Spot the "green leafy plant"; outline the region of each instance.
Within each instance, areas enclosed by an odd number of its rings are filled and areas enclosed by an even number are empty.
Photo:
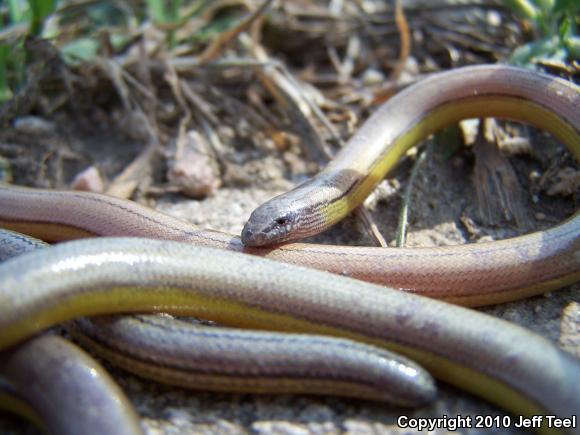
[[[9,47],[4,44],[0,44],[0,103],[4,102],[12,97],[12,92],[9,85],[8,76],[8,67]]]
[[[175,32],[176,28],[179,24],[180,18],[179,14],[183,1],[181,0],[149,0],[147,1],[150,17],[157,23],[168,27],[167,33],[168,43],[169,47],[174,47],[176,42],[175,39]]]
[[[28,0],[28,3],[31,14],[30,21],[30,28],[29,33],[35,36],[39,36],[41,35],[46,18],[56,10],[57,0]]]
[[[26,61],[26,53],[23,47],[24,36],[28,35],[41,36],[46,18],[56,10],[57,0],[7,0],[7,10],[1,11],[0,18],[0,103],[6,101],[12,97],[15,89],[19,88],[24,80],[24,68]]]
[[[537,35],[537,39],[517,48],[509,58],[510,63],[523,66],[532,65],[539,60],[561,61],[565,62],[580,58],[580,38],[577,33],[580,25],[580,3],[576,0],[505,0],[506,4],[522,17],[531,23]]]
[[[166,31],[168,44],[169,48],[174,48],[178,42],[176,38],[176,31],[184,25],[192,17],[197,15],[211,4],[212,0],[197,0],[188,5],[187,7],[183,7],[183,0],[147,0],[148,17],[158,26]]]

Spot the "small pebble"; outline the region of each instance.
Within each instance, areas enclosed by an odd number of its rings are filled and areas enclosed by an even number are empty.
[[[488,11],[487,16],[487,22],[492,26],[499,27],[502,23],[502,18],[499,12],[495,11]]]
[[[381,84],[385,82],[385,75],[380,71],[376,69],[372,68],[367,68],[364,72],[362,76],[362,82],[365,86]]]
[[[541,174],[536,170],[532,170],[529,174],[528,178],[529,178],[530,181],[534,181],[539,179],[541,178]]]
[[[91,166],[77,174],[71,184],[71,189],[81,191],[87,191],[91,192],[100,193],[104,192],[104,183],[101,175],[98,169],[94,166]]]
[[[13,125],[16,130],[20,132],[29,134],[38,135],[45,134],[53,132],[55,128],[55,124],[40,117],[36,116],[28,115],[30,116],[25,116],[15,119]]]
[[[200,134],[196,131],[189,131],[186,135],[185,141],[177,146],[174,158],[169,163],[169,168],[167,172],[167,178],[172,184],[180,189],[181,193],[189,197],[196,198],[203,198],[208,196],[214,194],[221,185],[221,180],[216,166],[211,153]]]

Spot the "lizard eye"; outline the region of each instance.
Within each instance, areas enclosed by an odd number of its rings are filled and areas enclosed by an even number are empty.
[[[276,224],[277,224],[281,226],[285,225],[289,220],[287,217],[280,217],[276,219],[275,220]]]

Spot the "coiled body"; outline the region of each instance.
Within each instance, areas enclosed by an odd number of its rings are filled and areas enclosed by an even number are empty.
[[[58,435],[75,435],[80,433],[91,435],[113,434],[118,435],[142,435],[138,417],[125,395],[100,365],[91,357],[73,344],[57,336],[44,335],[27,341],[13,348],[0,352],[0,406],[25,415],[51,434]]]
[[[258,212],[242,235],[247,248],[235,236],[204,230],[127,201],[94,194],[42,190],[0,186],[0,225],[53,241],[97,235],[146,237],[182,241],[203,247],[134,239],[91,241],[61,246],[49,254],[33,254],[0,267],[0,344],[5,346],[18,341],[41,328],[77,316],[115,312],[158,310],[209,317],[229,325],[333,335],[392,349],[418,360],[437,376],[521,415],[549,412],[566,418],[580,410],[577,388],[580,377],[578,362],[534,334],[487,316],[364,283],[228,252],[203,249],[208,246],[240,251],[376,282],[466,305],[482,305],[521,298],[576,282],[580,277],[580,216],[575,216],[553,229],[499,242],[444,248],[414,249],[356,248],[293,244],[272,248],[256,246],[303,236],[330,226],[360,201],[408,147],[443,125],[466,116],[502,116],[526,121],[554,133],[578,157],[580,153],[578,88],[563,81],[511,68],[486,66],[447,73],[410,88],[385,106],[365,124],[335,162],[315,180],[267,207],[263,220]],[[93,339],[108,348],[115,344],[95,334]],[[13,287],[23,288],[22,293],[9,293]],[[449,81],[454,87],[435,86]]]
[[[131,238],[108,239],[104,238],[69,243],[11,260],[0,266],[0,327],[3,331],[0,345],[5,346],[22,339],[40,328],[78,316],[118,312],[154,310],[205,317],[227,325],[339,336],[391,349],[415,359],[439,378],[479,395],[517,414],[530,415],[546,412],[568,417],[580,409],[577,387],[580,377],[580,366],[577,360],[558,349],[548,341],[524,329],[470,310],[325,273],[235,253],[168,242]],[[9,291],[17,285],[21,290],[16,293]]]
[[[95,194],[51,191],[0,186],[0,226],[50,241],[92,236],[133,236],[183,241],[199,245],[240,251],[369,281],[468,306],[477,306],[504,302],[538,294],[574,283],[580,279],[580,218],[577,214],[565,223],[550,230],[498,242],[418,249],[395,249],[295,244],[273,247],[259,246],[298,238],[321,231],[340,219],[361,201],[395,164],[404,151],[437,129],[465,117],[497,116],[524,121],[550,132],[562,141],[576,157],[580,157],[580,91],[576,85],[557,78],[512,67],[486,65],[447,71],[413,85],[382,106],[360,129],[327,169],[306,184],[265,204],[253,213],[242,235],[246,248],[236,236],[201,229],[130,202]]]
[[[552,133],[580,160],[580,88],[571,82],[547,75],[507,66],[487,65],[461,68],[434,75],[397,94],[370,117],[325,169],[302,185],[267,202],[254,211],[243,229],[242,240],[246,246],[259,246],[272,245],[295,240],[320,233],[342,219],[365,199],[371,191],[397,163],[405,151],[441,128],[466,118],[500,117],[525,122]]]
[[[95,319],[82,318],[70,323],[69,330],[77,339],[108,360],[138,375],[164,383],[201,390],[271,393],[329,394],[384,401],[401,406],[414,407],[423,405],[435,399],[436,388],[432,377],[422,368],[405,358],[382,349],[349,340],[322,336],[244,330],[188,323],[168,316],[112,316]],[[43,345],[44,354],[19,351],[24,355],[12,367],[10,375],[26,379],[26,370],[19,372],[18,367],[24,364],[34,365],[42,374],[42,361],[48,357],[82,365],[85,361],[72,351],[63,352],[74,345],[66,343],[51,350]],[[22,234],[0,229],[0,261],[50,247],[46,243]],[[54,414],[62,421],[77,422],[66,415],[69,410],[52,407],[54,399],[36,404],[42,416],[55,420]],[[78,402],[77,396],[89,398],[104,392],[79,377],[77,390],[67,396],[73,404]],[[51,373],[47,373],[42,387],[54,396],[64,393],[60,382],[50,383]],[[118,388],[112,385],[109,403],[117,404]],[[115,420],[116,414],[103,406],[103,415],[112,414],[109,419]],[[27,394],[27,398],[30,402],[36,395]],[[56,272],[52,279],[60,280]],[[0,361],[0,380],[3,375]],[[54,370],[63,370],[55,364]],[[26,389],[24,381],[19,387]],[[3,355],[8,358],[9,350]]]
[[[580,217],[576,216],[549,230],[495,242],[428,248],[381,248],[320,245],[295,243],[272,248],[246,248],[237,236],[204,229],[132,202],[99,194],[33,189],[0,184],[0,226],[50,241],[64,240],[94,236],[133,236],[186,242],[194,245],[232,250],[305,266],[376,283],[467,306],[479,306],[519,299],[569,285],[580,280]]]

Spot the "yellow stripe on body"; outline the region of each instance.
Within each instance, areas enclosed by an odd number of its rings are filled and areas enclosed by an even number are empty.
[[[504,118],[527,123],[535,127],[549,132],[566,145],[570,152],[580,161],[580,135],[576,129],[550,110],[538,104],[519,98],[503,96],[484,96],[452,101],[433,110],[426,114],[422,120],[412,120],[415,124],[405,133],[394,140],[392,144],[385,149],[382,158],[375,162],[368,162],[363,156],[359,159],[352,160],[347,168],[333,166],[333,170],[351,169],[360,173],[368,174],[358,186],[349,194],[323,208],[325,222],[329,225],[333,225],[341,220],[348,213],[361,204],[374,188],[399,161],[405,152],[435,132],[449,125],[464,119],[488,117]]]
[[[223,325],[288,332],[311,333],[353,339],[393,351],[413,359],[423,366],[438,378],[481,397],[515,414],[529,416],[545,414],[544,410],[531,400],[496,379],[437,355],[406,345],[367,336],[340,328],[332,327],[284,314],[270,312],[238,302],[220,298],[210,298],[202,294],[177,288],[146,288],[118,287],[99,293],[78,293],[61,301],[50,308],[46,307],[39,313],[28,315],[4,328],[0,341],[0,348],[6,347],[39,330],[75,317],[110,313],[113,305],[117,313],[152,311],[166,312],[177,315],[193,316],[215,321]],[[159,293],[163,293],[163,303],[159,304]],[[542,433],[559,433],[545,429]]]

